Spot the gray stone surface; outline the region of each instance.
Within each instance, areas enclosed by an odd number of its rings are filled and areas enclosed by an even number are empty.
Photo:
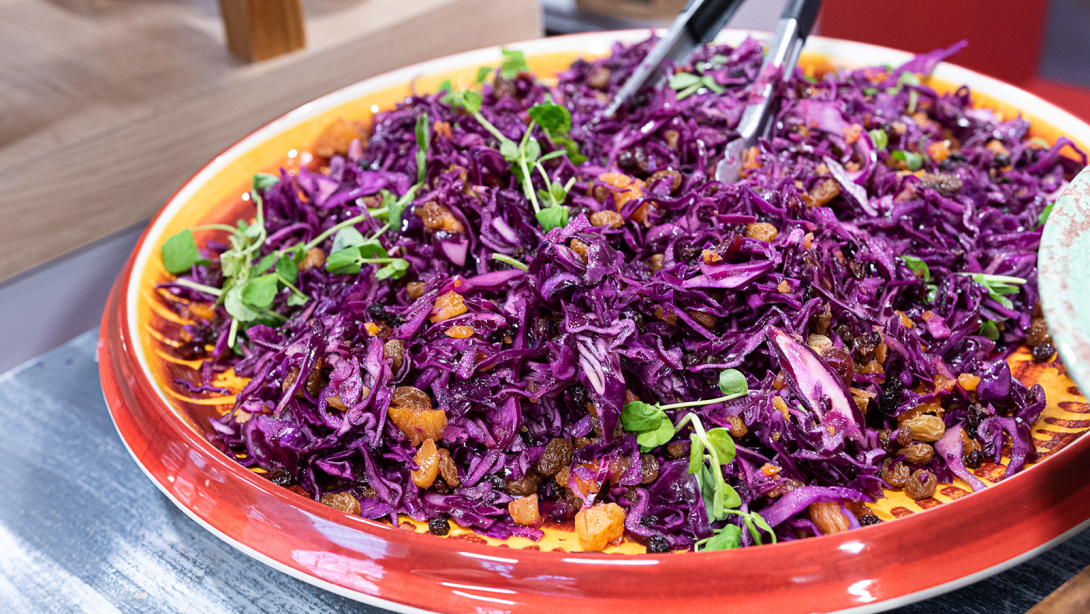
[[[175,508],[143,474],[121,444],[103,401],[95,357],[96,331],[92,330],[0,377],[0,613],[214,613],[377,613],[381,610],[359,604],[303,583],[255,561],[216,538]],[[1021,613],[1090,563],[1090,530],[1043,555],[999,575],[951,593],[897,610],[898,614],[919,614],[935,612],[974,614]]]

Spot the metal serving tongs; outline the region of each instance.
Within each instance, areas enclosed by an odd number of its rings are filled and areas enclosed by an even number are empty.
[[[684,9],[674,21],[666,34],[652,49],[621,88],[605,111],[605,115],[610,117],[636,92],[644,86],[658,87],[665,77],[660,67],[665,58],[680,64],[686,63],[693,51],[703,44],[712,41],[744,0],[690,0]]]
[[[736,183],[739,179],[745,151],[757,143],[758,138],[768,135],[776,105],[773,98],[776,78],[788,79],[796,66],[801,49],[815,22],[820,6],[820,0],[789,0],[782,14],[753,88],[750,99],[755,101],[747,106],[739,122],[738,129],[739,136],[727,144],[723,156],[716,169],[716,180],[725,183]]]

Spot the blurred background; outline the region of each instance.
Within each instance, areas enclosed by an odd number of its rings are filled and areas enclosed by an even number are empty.
[[[666,25],[686,3],[681,0],[0,0],[0,246],[0,356],[0,373],[97,325],[109,288],[149,218],[187,177],[230,144],[273,118],[337,88],[398,67],[457,52],[548,35]],[[917,0],[911,4],[870,0],[825,0],[816,33],[923,53],[967,38],[971,45],[952,62],[1006,80],[1090,120],[1090,0]],[[728,27],[771,31],[786,0],[750,0],[736,14]]]

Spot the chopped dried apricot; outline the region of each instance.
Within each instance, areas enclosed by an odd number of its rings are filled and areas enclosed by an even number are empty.
[[[444,332],[446,336],[457,339],[462,339],[471,337],[475,332],[474,328],[470,326],[452,326]]]
[[[621,507],[614,503],[605,503],[583,508],[576,514],[575,523],[577,536],[582,547],[586,551],[603,551],[608,544],[623,537],[625,513]]]
[[[779,283],[777,287],[777,291],[784,294],[792,292],[791,285],[785,279]]]
[[[461,295],[454,291],[450,291],[445,294],[441,295],[436,301],[431,311],[430,322],[435,323],[447,320],[467,312],[467,308],[464,303],[464,299]]]
[[[425,440],[417,451],[414,458],[418,469],[411,471],[411,476],[414,482],[419,488],[424,489],[429,488],[435,481],[439,473],[439,458],[435,444],[433,439],[430,438]]]
[[[524,526],[535,526],[539,524],[541,519],[538,507],[538,495],[534,494],[528,496],[517,498],[511,501],[508,505],[508,511],[514,523]]]
[[[704,249],[702,252],[702,259],[704,263],[709,264],[713,264],[722,261],[722,257],[714,250]]]
[[[439,440],[448,422],[444,409],[432,409],[430,400],[425,392],[410,386],[402,386],[395,389],[391,403],[387,411],[390,418],[394,423],[405,435],[414,446],[419,445],[427,439]]]
[[[644,183],[640,180],[621,173],[616,173],[609,172],[599,175],[598,179],[604,183],[618,189],[613,194],[614,201],[617,211],[620,211],[623,206],[628,202],[643,197],[643,193]]]
[[[981,378],[975,375],[968,373],[963,373],[958,376],[957,380],[960,386],[967,391],[975,391],[981,380]]]
[[[863,126],[859,124],[852,124],[843,128],[842,131],[845,137],[846,143],[851,144],[855,143],[860,137],[863,130]]]
[[[367,142],[367,130],[362,124],[338,118],[324,129],[314,141],[314,152],[318,157],[329,158],[335,155],[343,155],[347,154],[349,146],[353,140],[359,139],[364,146]]]
[[[898,310],[894,310],[894,312],[899,318],[902,325],[906,328],[910,329],[915,327],[915,323],[902,311]]]
[[[364,327],[365,331],[371,336],[376,336],[381,330],[379,326],[372,322],[365,322]]]
[[[950,149],[948,144],[944,141],[940,141],[938,142],[933,142],[927,146],[927,154],[934,162],[939,163],[943,162],[950,155]]]

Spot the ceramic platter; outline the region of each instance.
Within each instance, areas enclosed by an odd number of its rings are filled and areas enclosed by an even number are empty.
[[[580,553],[574,534],[554,529],[539,543],[516,539],[500,544],[456,527],[447,538],[434,537],[416,523],[391,525],[350,516],[275,485],[239,465],[207,443],[208,419],[231,409],[233,396],[200,398],[175,388],[172,379],[200,365],[178,359],[170,350],[170,331],[184,323],[154,286],[169,277],[156,256],[166,237],[200,223],[232,222],[244,212],[241,198],[253,173],[288,165],[333,119],[347,118],[369,123],[373,113],[404,99],[411,91],[431,92],[445,79],[470,83],[479,66],[499,63],[500,49],[494,47],[434,60],[375,77],[320,98],[264,126],[216,157],[184,184],[155,217],[114,286],[104,317],[99,345],[101,381],[116,426],[129,451],[150,479],[191,518],[240,550],[278,570],[353,599],[397,611],[553,612],[568,606],[584,611],[664,612],[729,607],[737,612],[879,611],[935,595],[986,577],[1055,545],[1083,527],[1090,516],[1090,438],[1079,437],[1090,425],[1090,409],[1069,374],[1085,387],[1090,381],[1090,310],[1078,308],[1090,304],[1090,175],[1082,174],[1056,208],[1045,231],[1040,277],[1045,311],[1065,366],[1033,363],[1025,349],[1012,355],[1012,372],[1026,383],[1045,386],[1049,406],[1032,432],[1042,460],[1008,480],[995,484],[1004,467],[985,464],[976,473],[992,486],[974,495],[964,483],[941,485],[935,497],[916,502],[896,492],[873,507],[885,523],[830,536],[733,551],[648,555],[633,541],[601,553]],[[976,102],[1011,117],[1021,112],[1033,125],[1032,134],[1050,142],[1065,134],[1083,147],[1090,144],[1090,125],[1018,88],[946,63],[935,69],[930,85],[941,91],[969,84]],[[643,40],[646,30],[587,34],[537,40],[510,46],[524,51],[532,70],[547,77],[567,67],[575,58],[605,56],[614,42]],[[800,63],[815,70],[904,63],[908,53],[812,36]],[[724,30],[720,41],[738,44],[748,33]]]

